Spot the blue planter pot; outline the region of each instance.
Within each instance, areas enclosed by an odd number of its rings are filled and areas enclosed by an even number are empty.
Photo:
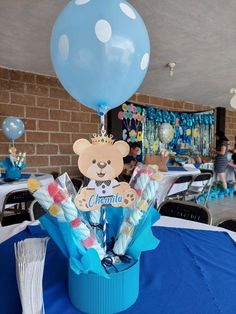
[[[21,170],[19,168],[13,167],[8,169],[7,168],[6,174],[6,178],[13,179],[20,179],[21,177]]]
[[[126,310],[128,308],[137,300],[139,292],[139,260],[132,267],[120,272],[110,274],[110,279],[105,278],[94,274],[82,274],[78,275],[69,268],[68,276],[69,290],[69,294],[72,304],[78,309],[86,313],[97,314],[108,314],[115,313]]]

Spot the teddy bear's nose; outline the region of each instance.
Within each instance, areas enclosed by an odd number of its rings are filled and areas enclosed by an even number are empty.
[[[102,169],[106,167],[107,163],[103,162],[98,162],[97,164],[100,169]]]

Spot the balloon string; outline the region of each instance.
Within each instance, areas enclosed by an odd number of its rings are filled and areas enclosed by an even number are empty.
[[[105,120],[104,115],[103,113],[100,117],[100,121],[101,129],[103,132],[105,130],[104,123],[105,125]]]

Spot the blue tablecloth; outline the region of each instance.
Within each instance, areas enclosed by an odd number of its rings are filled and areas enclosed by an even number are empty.
[[[22,181],[27,180],[33,175],[30,173],[23,173],[22,172],[21,177],[20,179],[17,179],[11,182],[19,181]],[[6,178],[6,174],[4,173],[2,173],[0,179],[0,185],[9,184],[9,182],[5,182],[1,180]],[[43,176],[45,174],[35,173],[34,176],[37,177]]]
[[[220,232],[158,227],[154,227],[154,233],[161,241],[157,249],[153,251],[145,252],[141,258],[140,294],[136,303],[124,313],[135,314],[209,314],[234,314],[236,310],[236,251],[235,242],[225,233]],[[80,313],[71,304],[68,298],[67,287],[67,261],[50,239],[48,246],[46,258],[43,287],[44,287],[44,299],[46,314],[76,314]],[[21,307],[16,284],[13,243],[27,237],[35,237],[46,235],[37,227],[31,227],[0,245],[0,269],[1,273],[0,296],[0,314],[21,314]]]
[[[184,167],[180,166],[168,166],[168,171],[187,171]]]

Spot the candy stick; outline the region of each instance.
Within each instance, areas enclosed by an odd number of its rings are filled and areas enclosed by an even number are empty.
[[[22,156],[19,161],[18,166],[20,169],[22,165],[26,156],[26,155],[25,151],[22,155]]]
[[[45,188],[41,187],[40,183],[38,180],[34,179],[29,179],[27,183],[28,187],[28,188],[35,198],[45,210],[49,210],[50,208],[54,203],[54,201],[52,197],[50,196]]]
[[[60,204],[64,212],[65,218],[70,224],[78,237],[86,248],[92,248],[96,250],[101,260],[105,255],[105,252],[94,237],[92,237],[89,229],[87,225],[82,221],[80,217],[78,217],[78,212],[76,207],[71,198],[67,196],[64,192],[56,182],[49,184],[48,189],[48,191],[51,197],[53,197],[55,203]]]
[[[68,221],[65,218],[64,212],[61,207],[56,204],[55,204],[53,199],[49,194],[47,190],[46,191],[44,187],[40,187],[40,183],[39,181],[34,179],[30,179],[29,181],[28,179],[28,187],[31,192],[44,209],[48,211],[52,216],[56,217],[59,222],[64,222]]]
[[[97,236],[99,243],[103,243],[103,236],[101,236],[101,232],[97,232],[101,230],[101,223],[100,225],[101,217],[101,209],[99,208],[100,209],[93,210],[89,212],[89,218],[90,224],[93,228],[94,232]]]
[[[18,167],[19,162],[21,158],[22,153],[20,152],[16,158],[16,164]]]
[[[130,242],[131,242],[132,236],[134,230],[134,226],[128,221],[123,221],[121,225],[118,238],[115,243],[113,248],[113,252],[118,255],[124,255]]]
[[[62,222],[66,222],[63,210],[56,204],[55,204],[53,199],[49,194],[45,188],[40,186],[40,182],[38,180],[34,179],[29,179],[28,182],[28,187],[30,191],[44,209],[49,212],[52,216],[56,217],[58,221]]]
[[[97,210],[93,210],[89,212],[90,222],[90,224],[94,227],[98,226],[100,223],[101,216],[101,212],[100,209],[95,209]]]
[[[159,185],[159,184],[156,180],[152,180],[150,176],[151,173],[146,172],[146,173],[142,171],[138,176],[136,181],[134,185],[134,189],[137,189],[138,195],[140,195],[140,191],[143,191],[142,195],[132,207],[130,210],[129,216],[122,223],[120,229],[118,238],[114,246],[113,250],[115,254],[120,255],[124,255],[132,239],[135,228],[140,222],[144,217],[151,201],[155,198]]]
[[[143,190],[146,186],[148,182],[150,179],[148,174],[146,173],[140,173],[140,177],[139,175],[138,179],[135,184],[134,187],[139,197],[142,194]]]
[[[67,243],[68,233],[66,232],[62,223],[67,223],[62,208],[57,204],[55,204],[53,199],[49,194],[45,188],[46,187],[40,187],[40,183],[38,180],[34,179],[30,179],[29,181],[28,179],[28,187],[31,192],[33,195],[45,210],[52,216],[56,218],[58,222],[59,222],[58,227],[65,241],[66,246],[71,257],[72,256],[73,256],[75,252],[73,245],[73,242]],[[87,252],[82,242],[80,245],[76,245],[76,247],[81,255],[83,255]],[[78,241],[78,238],[72,233],[71,235],[75,241]],[[79,243],[81,242],[80,240]]]
[[[103,227],[103,247],[105,252],[107,251],[106,236],[106,229],[107,225],[106,216],[106,207],[104,206],[102,206],[102,210],[103,216],[102,214],[103,225],[102,223]]]

